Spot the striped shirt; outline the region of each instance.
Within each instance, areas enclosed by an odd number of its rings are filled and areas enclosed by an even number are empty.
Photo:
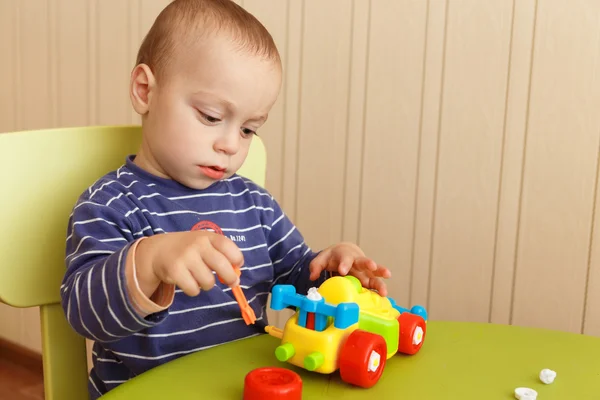
[[[270,290],[275,283],[294,284],[299,293],[306,293],[309,287],[319,285],[325,277],[315,281],[309,281],[309,263],[316,255],[305,243],[302,236],[274,199],[265,189],[238,175],[222,180],[203,190],[193,190],[174,181],[152,175],[133,163],[134,156],[129,156],[121,167],[98,180],[80,196],[69,219],[66,246],[66,271],[61,288],[62,306],[70,324],[78,333],[95,342],[92,355],[93,365],[89,379],[90,398],[95,399],[127,380],[152,368],[181,356],[221,344],[261,334],[267,324],[266,305]],[[240,284],[257,317],[255,325],[246,325],[230,288],[216,280],[215,288],[190,298],[178,289],[172,304],[165,310],[151,314],[144,318],[135,312],[130,293],[126,291],[124,266],[127,252],[134,241],[140,237],[194,229],[207,229],[220,232],[234,241],[242,251],[244,258]]]

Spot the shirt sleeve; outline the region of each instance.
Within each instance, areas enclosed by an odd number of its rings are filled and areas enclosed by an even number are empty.
[[[295,286],[297,293],[302,294],[307,294],[309,288],[314,287],[319,287],[330,274],[324,271],[316,281],[310,281],[310,271],[309,267],[311,262],[319,253],[314,251],[306,244],[303,236],[297,228],[283,211],[277,202],[271,196],[273,212],[267,243],[270,257],[274,266],[275,276],[272,285],[279,284],[290,284]]]
[[[168,311],[163,307],[160,311],[145,316],[127,288],[126,260],[129,251],[141,234],[134,232],[132,225],[122,213],[112,207],[88,201],[80,201],[74,209],[68,224],[65,261],[67,269],[61,287],[61,303],[69,324],[81,335],[89,339],[100,342],[109,342],[116,341],[142,330],[159,324],[166,318]],[[163,290],[159,297],[163,298]]]

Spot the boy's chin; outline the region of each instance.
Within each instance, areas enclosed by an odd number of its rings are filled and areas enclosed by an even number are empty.
[[[223,178],[219,179],[211,179],[206,177],[182,179],[176,179],[179,183],[191,189],[196,190],[202,190],[207,189],[217,183],[224,180],[229,178],[234,174],[226,174]]]

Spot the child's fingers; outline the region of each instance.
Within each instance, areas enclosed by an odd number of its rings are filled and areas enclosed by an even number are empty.
[[[354,274],[353,275],[360,280],[362,286],[369,289],[373,289],[378,291],[381,296],[387,296],[387,286],[384,281],[384,280],[379,277],[374,276],[365,271],[361,271]]]
[[[200,288],[197,281],[190,271],[182,264],[177,264],[171,268],[169,275],[174,284],[180,288],[181,288],[184,293],[189,296],[197,296],[200,292]]]
[[[204,263],[211,270],[215,271],[221,281],[230,286],[237,286],[239,283],[239,277],[229,259],[225,255],[214,248],[210,248],[201,255]],[[208,271],[211,277],[213,277],[212,271]]]
[[[357,257],[354,261],[354,267],[355,267],[369,271],[376,271],[378,267],[377,263],[371,259],[366,257]]]
[[[242,253],[238,246],[234,242],[228,238],[222,235],[211,235],[211,243],[214,248],[219,252],[224,255],[231,265],[239,267],[243,266],[244,262],[244,258]]]
[[[198,260],[194,262],[194,264],[189,266],[190,271],[197,283],[197,284],[202,290],[207,291],[211,290],[215,285],[215,277],[212,272],[209,266],[207,266],[204,260]]]
[[[378,291],[378,293],[382,296],[387,296],[387,286],[383,280],[377,277],[371,277],[367,285],[370,289],[374,289]]]
[[[375,271],[373,271],[373,275],[377,277],[386,278],[386,279],[391,277],[391,271],[387,268],[381,265],[377,265],[377,267]]]
[[[341,258],[337,268],[340,275],[347,275],[356,263],[357,259],[354,257],[350,255],[343,255]]]
[[[310,273],[309,280],[316,280],[327,267],[329,260],[329,252],[324,251],[318,254],[312,261],[309,267]]]
[[[385,267],[377,263],[373,260],[365,257],[362,257],[354,261],[354,265],[353,268],[358,270],[363,271],[369,276],[374,276],[384,278],[391,278],[391,271]]]
[[[381,272],[377,271],[374,272],[369,270],[361,269],[357,268],[353,268],[350,273],[350,274],[358,279],[363,287],[378,290],[376,291],[387,293],[387,287],[385,283],[384,278],[389,277],[389,271],[386,270]]]

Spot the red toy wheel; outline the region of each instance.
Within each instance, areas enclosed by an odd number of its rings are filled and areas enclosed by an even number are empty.
[[[293,400],[301,400],[302,396],[302,381],[299,375],[293,371],[284,368],[270,367],[265,367],[252,370],[246,375],[244,389],[243,400],[263,400],[270,399]]]
[[[340,374],[342,380],[350,384],[365,388],[369,388],[376,384],[380,378],[384,370],[387,358],[387,346],[383,337],[372,333],[357,329],[351,333],[341,348],[339,360]]]
[[[422,317],[408,312],[404,312],[398,317],[399,325],[399,341],[398,352],[410,355],[416,354],[422,346],[426,335],[426,323]]]

